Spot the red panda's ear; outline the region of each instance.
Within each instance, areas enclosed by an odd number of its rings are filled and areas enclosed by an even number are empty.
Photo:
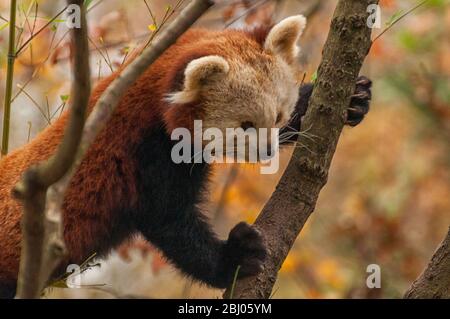
[[[199,58],[192,61],[186,67],[184,75],[184,86],[182,91],[169,94],[166,99],[170,102],[176,104],[187,104],[195,101],[202,86],[210,79],[224,77],[229,71],[229,64],[225,59],[219,56],[212,55]]]
[[[266,39],[264,46],[264,50],[272,54],[281,56],[288,64],[293,64],[299,52],[299,47],[297,46],[297,42],[303,31],[306,25],[306,18],[302,15],[298,15],[289,17],[283,20],[274,26],[269,33]]]

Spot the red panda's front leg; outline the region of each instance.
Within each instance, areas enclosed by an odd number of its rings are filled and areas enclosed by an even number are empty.
[[[246,223],[240,223],[231,230],[228,240],[219,240],[213,232],[210,225],[205,221],[202,214],[195,208],[191,207],[189,212],[184,212],[178,219],[170,223],[165,222],[164,227],[159,230],[154,229],[141,231],[148,240],[162,251],[165,256],[187,275],[214,287],[225,288],[231,284],[235,273],[239,265],[239,277],[257,274],[263,269],[263,263],[266,257],[266,250],[259,232]]]
[[[259,232],[252,227],[244,223],[238,224],[230,233],[228,240],[219,240],[199,208],[204,195],[209,173],[209,168],[207,164],[198,164],[194,165],[186,163],[175,164],[171,158],[171,151],[173,144],[168,135],[161,129],[151,133],[144,141],[138,153],[139,165],[138,187],[139,191],[139,204],[136,208],[135,225],[148,241],[161,250],[164,255],[178,268],[189,276],[215,287],[224,288],[230,285],[233,279],[236,269],[240,265],[239,276],[247,276],[261,271],[266,254],[266,250]]]

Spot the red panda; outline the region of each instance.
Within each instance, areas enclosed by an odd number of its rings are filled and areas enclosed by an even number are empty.
[[[297,42],[306,24],[304,16],[294,16],[286,19],[271,28],[258,28],[252,31],[238,30],[213,31],[201,29],[191,29],[157,59],[127,91],[120,101],[116,111],[87,153],[71,182],[64,199],[63,209],[64,237],[69,253],[67,263],[80,263],[94,252],[104,255],[135,233],[141,233],[184,273],[213,287],[225,288],[231,283],[236,267],[240,265],[239,276],[255,275],[262,270],[267,253],[260,233],[244,222],[234,227],[227,240],[218,240],[198,207],[206,190],[209,170],[208,164],[175,164],[170,156],[173,143],[169,135],[176,127],[192,128],[194,119],[201,119],[206,127],[231,128],[240,126],[277,127],[284,131],[299,130],[301,116],[305,113],[313,85],[300,86],[300,69],[297,63]],[[20,223],[22,207],[11,196],[11,190],[29,166],[49,158],[61,140],[69,114],[65,113],[58,121],[48,127],[28,144],[14,151],[0,161],[0,297],[14,297],[19,264],[21,235]],[[367,112],[370,95],[370,80],[360,77],[348,116],[348,124],[356,125]],[[91,95],[90,110],[110,83],[119,75],[120,70],[98,83]]]

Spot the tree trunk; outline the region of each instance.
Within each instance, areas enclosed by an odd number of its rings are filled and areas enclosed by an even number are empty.
[[[318,75],[308,110],[302,122],[302,130],[312,138],[300,138],[303,146],[295,149],[293,156],[275,191],[256,220],[255,226],[263,233],[269,252],[264,271],[257,276],[238,280],[232,297],[229,290],[225,291],[224,297],[241,298],[269,298],[279,270],[294,242],[314,208],[320,191],[326,182],[329,168],[342,129],[346,118],[346,110],[355,87],[356,80],[363,62],[371,46],[371,30],[367,25],[369,14],[367,10],[369,4],[377,4],[379,1],[361,0],[340,0],[335,11],[330,30],[323,52],[323,58],[318,71]]]

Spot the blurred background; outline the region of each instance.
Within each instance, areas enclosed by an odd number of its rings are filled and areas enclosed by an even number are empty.
[[[381,27],[374,30],[374,38],[385,29],[390,29],[376,40],[362,70],[374,83],[371,111],[361,125],[355,128],[345,128],[332,164],[328,183],[321,193],[315,210],[283,265],[273,292],[273,298],[399,298],[423,269],[447,231],[450,219],[450,0],[429,0],[396,23],[392,23],[421,2],[408,0],[381,0]],[[63,15],[57,15],[64,7],[64,1],[40,0],[18,0],[17,46],[19,53],[15,63],[10,150],[23,145],[60,116],[65,108],[70,92],[70,53],[69,36]],[[152,247],[138,237],[116,250],[107,260],[89,260],[83,271],[82,289],[65,289],[65,282],[58,282],[46,292],[46,297],[85,298],[145,297],[184,298],[221,297],[221,291],[209,288],[185,278]],[[87,0],[90,32],[92,77],[93,84],[116,69],[139,47],[149,42],[189,1],[171,0]],[[308,17],[307,30],[300,42],[306,79],[311,79],[317,69],[335,5],[336,0],[223,1],[211,10],[198,22],[198,26],[218,29],[229,28],[249,28],[255,25],[276,22],[287,16],[302,13]],[[231,227],[241,220],[253,222],[274,189],[281,175],[260,175],[257,165],[216,165],[209,203],[205,208],[217,232],[224,238]],[[9,0],[0,0],[0,101],[4,99],[9,20]],[[381,266],[381,289],[366,288],[367,268],[371,263]],[[283,169],[289,160],[291,149],[282,152]]]

